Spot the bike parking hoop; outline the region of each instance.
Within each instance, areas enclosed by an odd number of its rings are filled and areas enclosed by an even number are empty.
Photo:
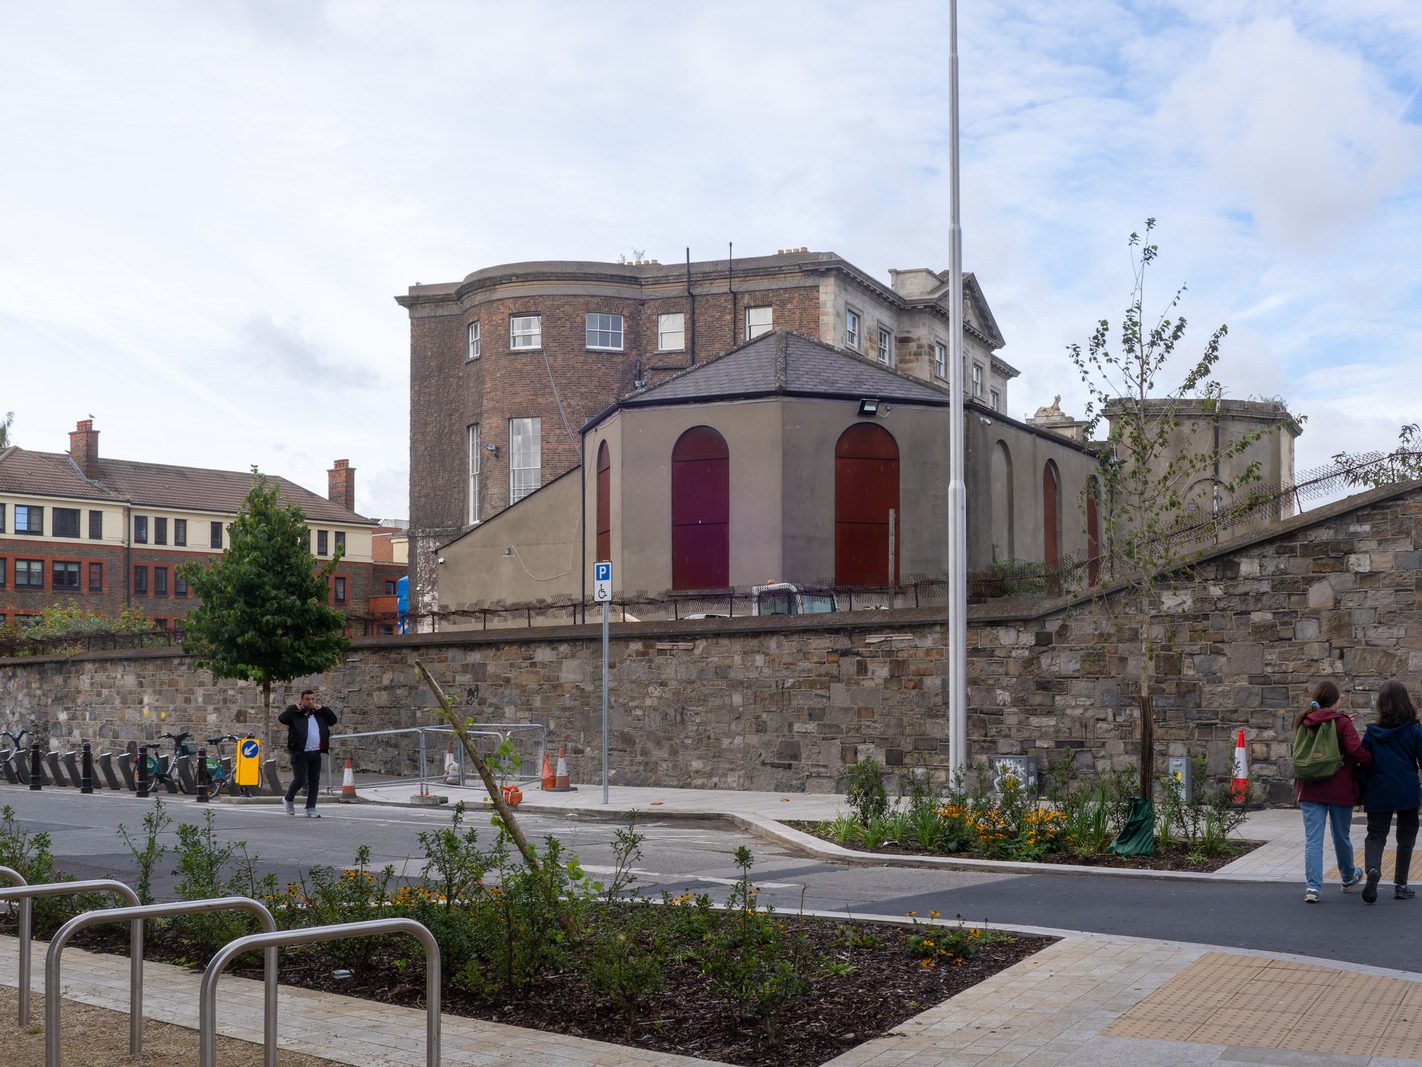
[[[30,993],[32,918],[32,903],[34,898],[104,891],[116,893],[135,907],[141,904],[138,894],[126,884],[113,879],[95,879],[78,881],[19,885],[0,889],[0,904],[14,899],[19,902],[18,925],[18,967],[19,971],[18,998],[18,1025],[28,1026],[30,1014]]]
[[[95,925],[128,921],[131,925],[130,964],[130,1055],[137,1057],[142,1051],[144,919],[227,911],[247,911],[254,915],[265,933],[274,933],[278,927],[267,906],[249,897],[229,896],[225,897],[88,911],[72,918],[61,927],[50,942],[45,963],[45,1067],[61,1067],[61,955],[68,941],[81,930]],[[277,1067],[276,1025],[277,979],[277,948],[273,945],[264,951],[264,992],[265,1010],[264,1045],[265,1067]]]
[[[231,962],[243,953],[260,949],[270,951],[283,947],[390,934],[408,934],[421,942],[426,958],[427,1067],[438,1067],[440,1060],[440,1004],[441,970],[439,946],[429,929],[417,921],[406,918],[387,918],[249,935],[231,941],[216,953],[204,971],[199,994],[199,1067],[216,1067],[216,994],[218,980]],[[265,1007],[264,1032],[272,1034],[268,1057],[275,1045],[277,1007],[274,999],[269,999]],[[268,1058],[268,1067],[273,1067],[275,1060]]]

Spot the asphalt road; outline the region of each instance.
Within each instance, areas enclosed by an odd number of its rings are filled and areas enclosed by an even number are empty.
[[[1133,879],[1107,875],[992,874],[825,862],[715,820],[648,819],[638,824],[646,838],[637,872],[642,891],[704,892],[722,900],[738,874],[731,854],[747,844],[756,860],[751,875],[762,888],[761,901],[782,910],[812,909],[897,918],[911,911],[996,923],[1109,933],[1295,953],[1421,972],[1416,933],[1422,926],[1422,900],[1394,902],[1387,883],[1373,907],[1330,886],[1319,906],[1304,905],[1301,884],[1233,884]],[[197,805],[191,798],[174,797],[164,803],[176,821],[199,822],[208,809],[223,840],[240,840],[285,882],[312,865],[349,866],[359,845],[369,845],[373,866],[393,865],[401,877],[418,877],[423,860],[416,833],[449,825],[450,811],[322,802],[320,820],[286,816],[279,806]],[[133,878],[133,857],[116,832],[121,823],[136,835],[152,802],[121,794],[84,795],[57,789],[39,791],[0,786],[0,803],[12,806],[21,827],[48,832],[61,867],[80,877]],[[621,824],[599,818],[525,814],[520,821],[531,839],[553,833],[597,877],[611,869],[613,833]],[[480,828],[481,842],[492,843],[487,813],[469,812],[468,825]],[[169,855],[154,888],[160,900],[174,885]],[[164,840],[177,842],[171,827]]]

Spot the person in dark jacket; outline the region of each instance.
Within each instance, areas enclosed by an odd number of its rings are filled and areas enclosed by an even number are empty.
[[[1295,781],[1295,790],[1305,827],[1305,851],[1306,903],[1317,903],[1322,888],[1324,827],[1329,824],[1343,891],[1347,892],[1362,880],[1364,872],[1355,865],[1350,829],[1353,807],[1357,801],[1355,768],[1370,766],[1373,757],[1363,746],[1349,716],[1337,710],[1341,692],[1332,681],[1324,680],[1314,687],[1310,708],[1296,716],[1295,729],[1314,729],[1329,721],[1334,722],[1343,764],[1331,777],[1321,781]]]
[[[290,815],[295,815],[294,799],[304,784],[306,790],[305,813],[308,818],[319,818],[316,807],[322,755],[329,748],[330,728],[338,722],[337,714],[329,708],[316,703],[314,691],[306,690],[301,693],[299,704],[287,706],[277,720],[288,728],[287,744],[293,776],[284,798],[285,812]]]
[[[1396,818],[1396,857],[1394,895],[1396,899],[1412,899],[1416,892],[1408,886],[1410,860],[1417,835],[1422,791],[1419,787],[1418,770],[1422,765],[1422,730],[1415,707],[1403,685],[1396,681],[1388,681],[1380,688],[1377,698],[1377,721],[1368,725],[1362,743],[1374,758],[1364,792],[1364,807],[1367,814],[1367,832],[1365,843],[1366,884],[1362,895],[1365,902],[1371,904],[1376,900],[1384,847],[1394,814]]]

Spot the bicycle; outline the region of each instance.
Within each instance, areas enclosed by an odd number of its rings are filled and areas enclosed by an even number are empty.
[[[225,790],[238,789],[241,796],[252,796],[252,787],[248,786],[237,787],[233,783],[233,766],[223,757],[222,746],[228,742],[240,744],[244,737],[232,734],[209,737],[205,739],[208,745],[216,746],[217,751],[215,755],[207,755],[206,766],[208,778],[208,793],[210,797],[218,797]]]
[[[0,761],[7,763],[13,761],[16,765],[16,775],[27,782],[29,768],[24,758],[26,754],[21,747],[21,740],[30,731],[23,729],[16,733],[9,731],[0,731],[0,736],[8,739],[11,744],[11,748],[8,752],[0,753]]]
[[[193,755],[191,747],[184,742],[193,735],[188,731],[178,734],[168,733],[161,735],[172,742],[174,751],[166,770],[158,756],[150,751],[147,755],[147,769],[150,782],[150,787],[161,784],[185,794],[192,792],[178,770],[180,760],[187,759]],[[135,772],[137,772],[140,756],[134,755]]]

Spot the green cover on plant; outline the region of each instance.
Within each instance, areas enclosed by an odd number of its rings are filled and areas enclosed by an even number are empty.
[[[1109,845],[1109,849],[1112,853],[1123,856],[1150,855],[1154,853],[1154,834],[1155,818],[1152,804],[1140,797],[1132,797],[1126,822],[1121,832]]]

